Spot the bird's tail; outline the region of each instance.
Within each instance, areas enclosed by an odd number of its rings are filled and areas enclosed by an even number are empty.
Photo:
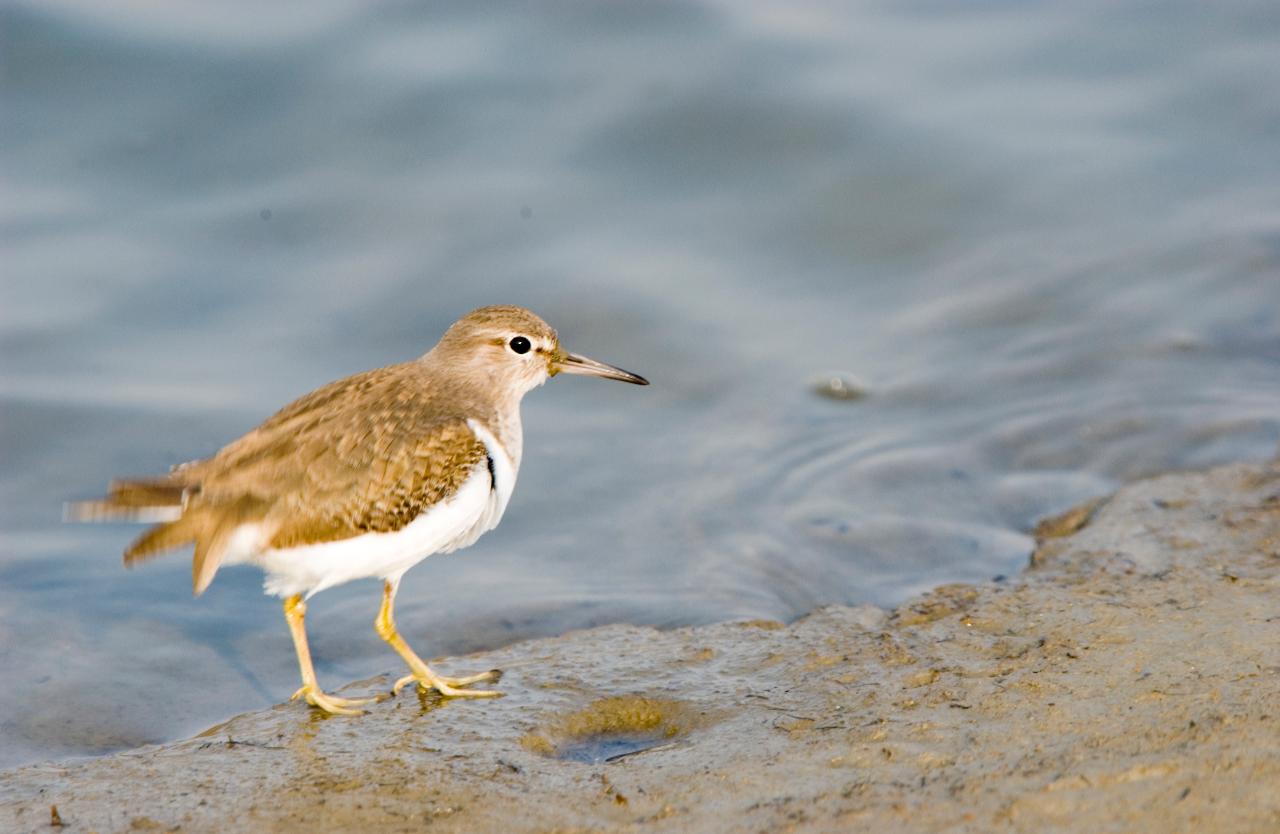
[[[175,478],[113,480],[105,497],[98,500],[65,504],[64,516],[67,521],[135,521],[155,524],[124,550],[124,564],[131,566],[188,544],[195,544],[193,563],[193,590],[197,596],[206,589],[217,571],[238,527],[247,520],[260,513],[261,501],[247,496],[224,505],[189,504],[189,498],[201,491],[198,483],[186,483]]]
[[[188,492],[186,484],[163,478],[145,479],[115,480],[110,484],[107,496],[102,499],[64,504],[64,520],[81,522],[128,521],[154,523],[178,520],[182,515]]]
[[[184,515],[189,490],[188,485],[166,478],[118,480],[111,482],[106,497],[96,500],[64,504],[64,520],[81,522],[128,521],[156,524],[127,547],[124,555],[125,565],[132,565],[195,541],[199,532],[196,513]]]

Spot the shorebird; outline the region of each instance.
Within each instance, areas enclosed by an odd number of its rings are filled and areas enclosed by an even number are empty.
[[[359,714],[358,707],[377,698],[349,699],[325,693],[318,684],[305,634],[306,600],[319,591],[357,578],[382,578],[383,596],[374,629],[406,662],[411,673],[395,682],[393,694],[411,682],[449,697],[497,697],[501,692],[465,687],[501,677],[498,669],[456,679],[435,673],[398,634],[393,615],[396,594],[404,572],[428,556],[468,546],[499,523],[514,487],[522,455],[521,400],[526,393],[559,373],[582,374],[647,386],[643,377],[562,349],[556,331],[530,311],[509,305],[479,308],[455,322],[429,352],[417,359],[347,377],[301,397],[208,458],[179,465],[163,477],[113,480],[104,499],[69,505],[68,516],[76,520],[130,520],[156,523],[125,550],[124,563],[129,566],[193,543],[193,591],[201,595],[222,565],[250,563],[265,570],[264,592],[281,598],[299,663],[302,686],[293,696],[331,714]]]

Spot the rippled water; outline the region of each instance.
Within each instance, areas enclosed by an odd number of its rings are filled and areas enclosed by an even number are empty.
[[[44,0],[0,8],[3,468],[0,472],[0,764],[91,753],[174,737],[292,694],[297,669],[276,601],[261,596],[255,569],[230,569],[193,602],[185,556],[125,572],[119,558],[136,527],[61,525],[61,502],[95,495],[114,474],[146,474],[214,450],[293,397],[335,377],[420,354],[458,314],[483,303],[525,303],[553,323],[571,348],[649,375],[650,389],[561,377],[525,400],[525,468],[503,525],[465,553],[432,559],[407,575],[399,615],[402,630],[432,656],[617,620],[669,625],[751,616],[791,618],[826,602],[891,602],[937,583],[1017,572],[1035,519],[1147,472],[1271,455],[1280,436],[1280,14],[1273,3],[936,3],[513,4],[486,8],[333,1],[299,6]],[[308,618],[322,681],[332,685],[398,667],[371,627],[379,588],[367,581],[320,594]],[[845,402],[817,396],[813,386],[832,373],[860,381],[869,395]]]

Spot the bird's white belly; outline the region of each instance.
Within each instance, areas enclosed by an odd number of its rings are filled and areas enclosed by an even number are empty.
[[[486,446],[493,465],[492,476],[487,462],[480,463],[453,496],[430,507],[406,526],[394,532],[368,533],[342,540],[282,549],[260,549],[261,533],[257,525],[246,525],[237,531],[224,561],[258,564],[266,572],[264,591],[283,598],[295,594],[311,594],[356,579],[373,577],[394,580],[427,556],[468,546],[500,521],[514,486],[516,472],[511,459],[488,431],[473,423],[473,430]]]

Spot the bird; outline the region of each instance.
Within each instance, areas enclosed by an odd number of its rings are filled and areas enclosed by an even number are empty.
[[[124,550],[124,562],[129,567],[193,543],[192,578],[194,596],[205,592],[222,565],[253,564],[264,570],[264,593],[281,598],[303,684],[292,697],[330,714],[360,715],[362,706],[382,697],[347,699],[322,691],[305,636],[306,601],[319,591],[359,578],[381,578],[384,588],[374,630],[405,661],[410,673],[394,683],[392,696],[411,683],[448,697],[492,698],[504,693],[469,686],[499,680],[500,669],[457,678],[438,674],[414,652],[395,627],[394,602],[405,571],[429,556],[469,546],[500,522],[515,485],[524,447],[520,405],[525,394],[558,374],[578,374],[648,386],[640,375],[564,350],[556,331],[533,312],[517,306],[487,306],[471,311],[451,325],[433,348],[419,358],[339,379],[297,399],[209,457],[175,466],[164,476],[112,480],[104,498],[66,505],[69,521],[142,521],[154,524]]]

